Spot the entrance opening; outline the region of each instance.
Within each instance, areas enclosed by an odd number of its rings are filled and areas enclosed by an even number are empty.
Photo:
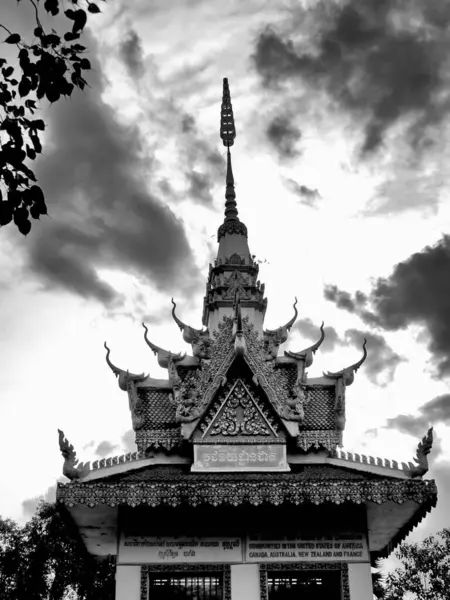
[[[150,578],[150,589],[149,600],[223,600],[223,581],[222,574],[174,573],[160,574],[153,574]]]
[[[341,600],[341,579],[339,571],[324,571],[306,570],[299,572],[268,572],[268,600]]]

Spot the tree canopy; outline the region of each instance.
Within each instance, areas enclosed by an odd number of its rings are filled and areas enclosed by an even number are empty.
[[[5,600],[113,600],[115,592],[114,559],[109,557],[100,562],[87,553],[86,549],[75,527],[58,509],[56,505],[42,502],[38,505],[35,515],[25,526],[21,527],[11,519],[0,519],[0,599]]]
[[[24,40],[19,33],[10,30],[5,23],[0,23],[0,30],[5,33],[4,43],[16,49],[17,64],[11,65],[6,58],[0,58],[0,226],[7,225],[13,221],[22,234],[27,235],[31,229],[30,217],[35,220],[48,213],[44,193],[37,183],[37,179],[30,165],[42,151],[41,135],[45,128],[45,121],[34,116],[43,100],[53,103],[70,96],[75,88],[83,90],[87,83],[83,74],[92,67],[85,55],[87,48],[78,42],[87,23],[88,15],[94,15],[100,12],[99,6],[89,0],[68,0],[63,4],[62,0],[45,0],[41,6],[40,0],[21,0],[31,4],[34,11],[36,26],[29,36],[30,40]],[[68,29],[60,35],[53,29],[44,28],[41,7],[50,19],[57,17],[63,5],[68,8],[61,13],[63,23],[68,24]]]
[[[401,600],[412,597],[416,600],[447,600],[450,596],[450,529],[444,529],[435,536],[430,536],[420,543],[403,543],[395,553],[396,557],[402,562],[402,566],[396,569],[387,575],[384,582],[384,595],[379,597],[385,600]]]

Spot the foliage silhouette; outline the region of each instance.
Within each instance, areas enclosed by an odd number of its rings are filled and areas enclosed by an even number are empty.
[[[0,599],[8,600],[114,600],[115,588],[115,576],[114,561],[112,557],[99,561],[88,554],[76,528],[55,505],[41,501],[38,505],[35,515],[22,529],[13,520],[0,518]]]
[[[435,536],[431,536],[419,543],[401,544],[395,555],[402,562],[402,566],[389,573],[386,577],[384,585],[385,590],[383,598],[387,600],[401,600],[405,597],[413,597],[417,600],[448,600],[450,587],[450,529],[444,529]]]
[[[27,235],[31,229],[30,217],[35,220],[48,213],[43,191],[37,184],[37,179],[32,169],[28,166],[42,151],[40,135],[45,129],[45,121],[33,117],[41,101],[46,99],[51,103],[70,96],[75,88],[83,90],[87,83],[83,73],[91,68],[89,60],[85,57],[86,47],[78,43],[89,15],[101,12],[99,6],[89,0],[68,0],[73,7],[63,11],[70,29],[61,36],[53,29],[45,31],[41,21],[39,0],[27,0],[34,8],[36,26],[33,32],[33,41],[27,44],[20,35],[9,30],[4,24],[0,24],[0,30],[7,33],[3,43],[17,47],[18,66],[12,67],[5,58],[0,58],[0,226],[8,225],[13,221],[23,235]],[[45,0],[42,7],[52,17],[59,15],[63,0]]]

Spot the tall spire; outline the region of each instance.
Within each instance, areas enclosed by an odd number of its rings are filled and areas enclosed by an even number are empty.
[[[236,132],[229,88],[228,79],[224,77],[223,82],[223,96],[221,110],[221,118],[220,135],[224,144],[227,148],[227,163],[226,186],[225,199],[226,197],[225,212],[225,220],[235,219],[238,218],[237,204],[235,200],[236,196],[234,186],[234,181],[231,162],[230,146],[234,144],[234,139],[236,136]]]
[[[247,230],[244,224],[240,222],[238,215],[231,160],[230,146],[234,145],[234,139],[236,136],[236,131],[231,100],[230,91],[227,78],[223,78],[223,94],[221,110],[220,136],[224,144],[227,148],[227,164],[225,201],[225,215],[224,224],[219,228],[218,235],[218,240],[226,233],[240,233],[247,236]]]

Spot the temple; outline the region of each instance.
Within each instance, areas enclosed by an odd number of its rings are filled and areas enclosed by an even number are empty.
[[[164,380],[118,368],[106,343],[106,361],[128,399],[137,452],[81,464],[63,432],[59,431],[60,448],[64,459],[63,473],[70,481],[58,485],[57,500],[64,514],[75,523],[88,551],[99,556],[116,555],[116,600],[218,599],[223,600],[285,600],[289,599],[372,600],[371,566],[378,557],[386,557],[436,504],[437,492],[434,480],[423,479],[428,469],[427,457],[433,444],[431,428],[419,444],[413,464],[341,451],[346,417],[346,392],[369,351],[365,342],[355,363],[336,372],[326,372],[320,377],[308,377],[308,370],[325,337],[323,325],[317,328],[317,343],[296,351],[280,351],[297,317],[296,301],[278,329],[264,329],[267,302],[264,285],[258,280],[259,266],[249,250],[247,230],[238,213],[230,153],[236,134],[228,81],[224,78],[220,135],[227,149],[225,217],[218,230],[218,255],[209,269],[203,307],[203,329],[197,330],[181,321],[182,302],[168,306],[190,352],[172,352],[154,344],[145,323],[143,337],[161,367],[168,371]]]

